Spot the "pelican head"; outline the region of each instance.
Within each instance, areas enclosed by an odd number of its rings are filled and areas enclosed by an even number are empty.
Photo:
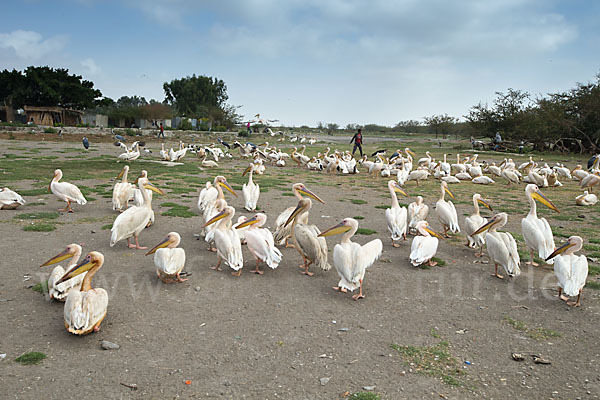
[[[220,220],[229,216],[233,216],[235,212],[234,208],[230,206],[226,206],[222,211],[215,215],[215,216],[205,223],[203,227],[209,226],[210,225]]]
[[[580,250],[583,245],[583,239],[579,236],[572,236],[567,239],[565,244],[558,248],[551,254],[545,259],[547,261],[555,257],[560,254],[564,253],[568,255]]]
[[[51,185],[54,180],[55,180],[58,182],[62,177],[62,170],[58,169],[57,168],[54,172],[53,178],[50,183],[48,187],[48,192],[51,192]]]
[[[433,236],[439,238],[439,239],[443,239],[442,235],[434,231],[430,228],[429,229],[429,225],[427,221],[419,221],[416,225],[416,229],[421,235],[426,236]]]
[[[531,198],[537,200],[549,208],[558,213],[560,212],[556,206],[540,191],[537,185],[533,184],[528,184],[525,189],[526,195]]]
[[[508,215],[505,213],[499,213],[495,215],[489,220],[489,221],[473,233],[472,235],[476,235],[493,228],[495,229],[503,226],[507,223]]]
[[[118,175],[116,179],[118,179],[122,178],[125,174],[125,173],[129,171],[129,166],[127,165],[125,165]]]
[[[311,200],[308,198],[302,198],[298,203],[297,207],[296,208],[292,213],[286,222],[284,226],[286,226],[290,224],[293,220],[305,210],[310,209],[310,208],[312,204]]]
[[[403,190],[395,180],[389,180],[388,183],[388,189],[391,191],[402,194],[403,196],[408,197],[407,193]]]
[[[136,179],[134,183],[136,185],[138,184],[138,180],[141,178],[147,178],[148,174],[146,170],[142,170],[141,173]]]
[[[358,226],[358,222],[354,219],[350,218],[346,218],[336,225],[319,234],[318,237],[324,237],[331,236],[344,233],[350,231],[354,226]]]
[[[416,155],[411,149],[407,147],[407,148],[404,149],[404,150],[408,155],[409,153],[412,157],[416,157]]]
[[[303,183],[297,183],[293,185],[293,189],[297,191],[301,194],[305,195],[313,199],[322,203],[323,204],[325,204],[325,202],[315,194],[307,188],[306,187]]]
[[[491,211],[493,211],[492,207],[491,206],[487,200],[483,199],[479,193],[477,193],[473,195],[473,199],[487,208]]]
[[[149,255],[155,253],[158,249],[163,248],[176,248],[179,244],[181,240],[181,239],[180,235],[176,232],[171,232],[167,234],[166,238],[146,253],[146,255]]]
[[[214,179],[215,185],[219,185],[227,190],[236,197],[238,197],[238,195],[237,194],[229,184],[224,176],[218,176]]]
[[[448,187],[448,185],[446,181],[441,181],[441,184],[442,192],[446,192],[452,199],[455,199],[455,197]]]
[[[100,252],[92,251],[87,255],[83,261],[74,266],[61,277],[56,283],[57,284],[61,283],[76,276],[88,271],[94,267],[98,268],[103,265],[104,260],[104,256]]]
[[[82,249],[80,245],[73,243],[67,246],[65,250],[50,259],[44,263],[40,267],[52,265],[57,263],[71,258],[77,255],[81,254]]]
[[[235,227],[237,229],[241,229],[251,225],[258,224],[257,226],[262,226],[266,221],[267,217],[264,213],[259,213],[252,217],[252,218],[248,219]]]
[[[153,184],[146,178],[139,178],[138,180],[138,184],[140,180],[141,181],[144,188],[145,189],[150,190],[159,194],[163,195],[165,194],[163,190],[157,187]]]

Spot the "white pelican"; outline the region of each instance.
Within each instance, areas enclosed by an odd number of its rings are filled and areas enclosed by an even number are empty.
[[[57,283],[57,285],[69,279],[88,271],[82,282],[80,289],[74,288],[70,290],[65,302],[64,311],[64,316],[65,326],[69,332],[78,335],[84,335],[92,332],[96,332],[100,329],[100,325],[106,315],[108,303],[108,294],[103,288],[91,288],[91,281],[96,272],[101,268],[104,262],[104,257],[100,252],[92,251],[87,255],[83,261],[70,269]]]
[[[476,184],[483,184],[485,185],[495,183],[495,181],[489,177],[487,176],[482,176],[479,176],[472,179],[472,182]]]
[[[214,177],[214,185],[209,182],[206,182],[206,187],[202,189],[199,196],[198,205],[202,218],[202,225],[217,213],[215,210],[217,199],[225,199],[222,188],[224,188],[237,197],[237,193],[231,187],[224,176],[218,176]],[[206,228],[203,228],[203,232],[206,236]]]
[[[546,260],[554,257],[554,272],[558,280],[559,290],[558,297],[566,302],[569,296],[577,296],[577,300],[575,303],[571,302],[566,303],[572,306],[579,307],[581,295],[587,279],[588,271],[588,262],[585,255],[578,256],[573,254],[581,249],[583,245],[583,239],[578,236],[572,236],[567,239],[567,243],[555,250]]]
[[[285,245],[285,247],[294,247],[288,241],[292,234],[292,226],[286,223],[292,213],[295,209],[295,207],[289,207],[278,216],[276,220],[276,226],[274,234],[274,240],[279,245]],[[302,183],[296,183],[292,185],[292,190],[295,197],[299,200],[303,199],[302,195],[308,196],[324,204],[324,201],[311,191]]]
[[[231,275],[240,277],[243,266],[243,258],[240,240],[236,230],[232,226],[231,221],[235,213],[235,209],[231,206],[227,206],[219,213],[205,223],[205,227],[219,221],[214,234],[214,240],[217,252],[217,264],[212,269],[219,271],[221,262],[224,260],[227,265],[234,270]]]
[[[581,165],[577,165],[572,171],[571,169],[571,174],[573,179],[578,180],[581,182],[583,178],[584,178],[589,175],[589,172],[588,172],[581,168],[583,167]]]
[[[78,275],[71,279],[65,281],[60,284],[56,284],[65,274],[65,269],[59,265],[54,268],[51,273],[47,285],[50,298],[53,299],[64,302],[70,290],[74,287],[80,287],[81,284],[85,275],[83,274]],[[74,243],[68,245],[65,250],[42,264],[41,267],[52,265],[67,259],[72,258],[72,259],[67,266],[66,270],[68,270],[77,264],[82,252],[82,249],[80,245]]]
[[[206,155],[205,155],[201,163],[202,167],[209,168],[217,167],[219,166],[218,163],[212,160],[206,160]]]
[[[67,202],[67,206],[63,209],[59,209],[59,211],[66,211],[72,213],[71,202],[75,202],[81,205],[85,205],[87,201],[77,186],[67,182],[59,182],[63,175],[62,170],[56,169],[54,172],[54,176],[49,186],[49,190],[54,194],[61,200]]]
[[[140,176],[136,180],[133,185],[133,205],[137,206],[141,206],[144,202],[143,197],[141,192],[136,186],[138,183],[138,179],[141,178],[148,178],[148,175],[146,170],[142,170]],[[145,189],[147,190],[145,190],[151,200],[153,191]],[[152,224],[154,221],[154,215],[151,220]]]
[[[416,230],[419,235],[415,236],[411,245],[411,251],[409,257],[410,261],[413,266],[418,266],[426,263],[430,266],[434,266],[438,263],[432,260],[436,253],[439,242],[438,238],[442,239],[442,236],[436,232],[430,229],[427,221],[419,221],[416,225]]]
[[[409,204],[408,209],[408,219],[409,223],[408,226],[409,230],[414,231],[418,222],[426,220],[428,214],[429,208],[423,201],[423,197],[418,195],[416,201]]]
[[[164,149],[164,143],[161,143],[161,148],[160,155],[163,161],[171,161],[171,159],[168,152]]]
[[[591,194],[587,191],[584,191],[584,193],[576,197],[576,204],[582,206],[590,206],[595,204],[599,201],[596,195],[592,193]]]
[[[26,202],[19,194],[13,191],[6,187],[0,189],[0,209],[5,209],[10,210],[15,209],[21,205],[24,205]]]
[[[600,182],[600,176],[592,173],[591,173],[585,177],[581,180],[580,187],[583,188],[589,187],[589,191],[592,192],[593,188],[593,186],[599,184]]]
[[[340,243],[335,245],[333,253],[334,263],[335,268],[341,279],[336,287],[332,289],[342,292],[353,291],[358,287],[359,293],[351,297],[355,300],[357,300],[365,297],[363,293],[363,282],[366,269],[370,267],[381,255],[383,246],[380,239],[375,239],[361,246],[361,245],[350,240],[357,230],[359,225],[355,219],[351,218],[346,218],[337,225],[319,234],[319,238],[344,233]]]
[[[450,184],[456,184],[461,182],[459,179],[454,176],[444,176],[440,179]]]
[[[426,153],[427,157],[420,158],[417,162],[418,165],[422,165],[427,166],[432,162],[432,158],[429,151],[426,151]]]
[[[533,252],[538,252],[539,257],[544,260],[554,251],[555,247],[552,231],[546,219],[537,217],[535,198],[543,204],[554,211],[559,212],[555,205],[545,196],[542,194],[537,186],[533,184],[527,184],[525,191],[526,197],[530,205],[530,211],[526,217],[521,220],[523,238],[530,252],[530,261],[525,264],[539,265],[533,261]]]
[[[181,238],[177,232],[170,232],[163,241],[162,241],[145,254],[147,255],[154,254],[154,263],[156,267],[157,276],[165,283],[182,282],[188,280],[180,276],[186,260],[185,249],[176,247],[180,244]]]
[[[467,172],[460,172],[456,174],[455,173],[455,177],[460,180],[472,180],[471,174],[470,176]]]
[[[460,162],[460,155],[458,152],[456,155],[457,161],[455,164],[451,164],[451,170],[453,170],[456,172],[454,173],[466,172],[466,165]]]
[[[118,157],[119,160],[132,161],[136,160],[140,155],[139,144],[136,140],[132,145],[131,149],[127,149],[126,145],[125,147],[125,153],[121,153]]]
[[[441,195],[439,199],[436,204],[436,211],[438,218],[444,229],[444,237],[450,237],[447,233],[449,229],[452,233],[460,233],[460,228],[458,222],[458,218],[456,210],[454,204],[450,201],[444,201],[445,193],[448,193],[454,200],[454,194],[448,189],[448,185],[445,181],[441,181]]]
[[[497,232],[497,229],[505,225],[507,221],[508,217],[506,213],[500,213],[493,216],[488,222],[472,234],[476,235],[488,230],[485,236],[487,251],[490,258],[494,263],[495,267],[495,271],[494,276],[503,280],[503,276],[498,274],[498,265],[500,264],[509,276],[514,277],[520,275],[520,260],[515,239],[509,232]]]
[[[260,189],[259,185],[253,182],[253,169],[254,164],[250,164],[250,166],[243,172],[242,176],[249,172],[249,177],[248,184],[244,183],[242,187],[242,191],[244,199],[245,204],[244,208],[248,211],[255,211],[257,203],[260,193]]]
[[[420,179],[421,180],[426,180],[430,174],[430,172],[426,169],[418,169],[410,172],[406,180],[406,181],[410,181],[412,180],[416,181],[418,187]]]
[[[133,197],[133,185],[128,182],[127,177],[128,179],[129,166],[125,165],[118,175],[116,179],[121,179],[121,182],[116,182],[113,188],[112,204],[113,210],[121,211],[125,208],[127,208],[129,199]]]
[[[313,263],[318,267],[325,271],[329,270],[331,267],[327,260],[327,248],[326,239],[317,236],[322,232],[314,225],[308,225],[308,214],[312,204],[311,198],[302,198],[286,222],[288,226],[293,220],[292,227],[292,238],[296,249],[303,258],[303,264],[298,267],[304,268],[303,274],[310,276],[315,275],[309,271],[309,266]]]
[[[388,180],[388,187],[392,200],[391,208],[387,208],[385,212],[388,230],[391,234],[392,243],[393,247],[399,247],[396,241],[402,238],[406,240],[407,227],[408,223],[407,218],[407,208],[399,205],[396,193],[399,193],[407,197],[407,194],[400,187],[397,182],[393,180]]]
[[[482,217],[479,210],[479,202],[491,211],[492,209],[488,202],[482,198],[480,194],[476,193],[473,196],[474,214],[470,215],[465,218],[465,232],[467,236],[467,241],[466,246],[473,248],[479,247],[479,253],[474,253],[478,257],[483,256],[483,246],[485,243],[485,238],[483,234],[473,235],[475,231],[488,222],[487,219]]]
[[[264,273],[259,268],[259,262],[263,262],[272,269],[277,268],[282,259],[282,253],[275,246],[272,233],[267,228],[260,228],[266,223],[267,217],[264,213],[258,213],[253,217],[237,225],[235,229],[242,229],[249,226],[245,233],[245,237],[248,248],[256,260],[256,268],[252,272],[262,275]]]
[[[147,178],[138,178],[138,184],[144,200],[144,204],[138,207],[132,206],[117,216],[111,229],[110,247],[112,247],[119,241],[123,239],[127,239],[128,248],[147,249],[147,247],[140,247],[138,239],[139,235],[147,226],[150,221],[153,214],[151,200],[147,194],[145,189],[151,190],[159,194],[165,194],[162,190],[151,184]],[[129,243],[132,236],[135,241],[135,246]]]
[[[516,172],[516,171],[512,169],[504,168],[501,172],[501,176],[508,180],[507,184],[508,186],[512,183],[514,183],[519,184],[520,182],[519,177]]]

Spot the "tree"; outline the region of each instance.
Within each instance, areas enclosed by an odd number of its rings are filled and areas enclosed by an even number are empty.
[[[430,117],[424,117],[425,124],[429,126],[435,133],[437,139],[439,133],[442,133],[444,138],[445,139],[450,130],[452,126],[457,120],[457,118],[449,116],[447,114],[433,115]]]
[[[4,70],[0,73],[0,99],[3,103],[5,107],[7,121],[11,121],[14,119],[13,112],[15,101],[18,102],[20,97],[22,96],[25,90],[25,80],[23,75],[17,70],[13,69],[12,71]]]
[[[173,80],[169,83],[165,82],[163,85],[166,101],[171,105],[175,107],[179,113],[183,116],[198,118],[207,117],[211,109],[223,107],[228,97],[226,91],[225,81],[210,77],[192,75],[194,76]]]
[[[334,134],[332,133],[336,131],[339,129],[339,125],[336,123],[328,123],[327,126],[327,131],[329,135]]]

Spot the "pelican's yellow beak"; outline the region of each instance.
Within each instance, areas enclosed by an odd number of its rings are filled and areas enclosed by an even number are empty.
[[[325,204],[325,202],[315,194],[305,187],[303,187],[297,191],[307,196],[312,198],[317,201],[322,202],[320,203]]]
[[[491,211],[493,211],[493,210],[490,204],[485,200],[481,198],[479,198],[476,200]]]
[[[246,168],[243,173],[242,176],[244,176],[248,173],[249,173],[252,168],[251,166],[250,166]]]
[[[231,186],[229,184],[227,181],[221,182],[223,181],[219,181],[218,184],[223,187],[236,197],[238,197],[238,196]]]
[[[560,212],[556,206],[542,193],[538,190],[536,190],[536,191],[532,193],[531,197],[535,199],[536,199],[549,208],[558,213],[560,213]]]
[[[153,185],[152,183],[148,182],[145,185],[144,183],[144,188],[150,190],[159,194],[163,195],[166,193],[159,188]]]
[[[143,177],[143,175],[141,175],[137,177],[134,183],[134,185],[137,185],[139,180],[139,179]]]
[[[167,247],[171,242],[171,239],[168,237],[162,241],[146,253],[145,255],[149,255],[155,253],[158,249]]]
[[[72,258],[75,255],[65,250],[47,261],[40,266],[41,267],[42,267],[58,263],[59,262]]]
[[[351,226],[345,225],[343,221],[333,227],[330,228],[323,232],[318,235],[320,237],[324,237],[331,236],[347,232],[351,229]]]
[[[116,179],[118,179],[122,178],[123,174],[124,176],[125,168],[123,168],[118,175]]]
[[[499,221],[499,220],[495,218],[491,218],[488,222],[481,227],[479,229],[472,233],[472,236],[478,234],[479,234],[489,229],[495,224]]]
[[[61,283],[76,276],[88,271],[97,263],[89,258],[91,257],[87,257],[78,264],[74,266],[61,277],[56,283],[57,284]]]
[[[412,150],[407,148],[406,151],[407,152],[413,157],[416,157],[417,156]]]
[[[447,194],[453,199],[455,199],[455,197],[448,187],[446,186],[445,185],[444,189]]]
[[[545,261],[547,261],[553,258],[562,253],[563,253],[568,249],[574,246],[576,244],[568,242],[558,248],[545,259]]]
[[[242,223],[236,226],[236,229],[241,229],[248,226],[252,225],[260,221],[255,217],[251,217],[253,218],[249,219]]]
[[[225,209],[223,210],[208,221],[204,224],[204,228],[205,227],[214,223],[224,218],[227,214],[227,209]]]
[[[296,208],[292,213],[286,222],[284,226],[286,226],[290,224],[296,217],[300,212],[302,210],[303,206],[301,202],[300,201],[298,205]]]
[[[394,192],[400,193],[401,194],[406,197],[408,197],[407,193],[400,187],[398,183],[394,182],[394,187],[393,185]]]
[[[438,233],[434,231],[428,227],[424,227],[423,229],[429,233],[431,235],[443,240],[444,239],[441,234]]]
[[[51,192],[51,186],[52,180],[49,184],[48,188],[48,192]]]

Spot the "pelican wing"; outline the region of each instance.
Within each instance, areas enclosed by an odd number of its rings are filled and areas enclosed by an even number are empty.
[[[539,257],[544,260],[554,251],[555,247],[552,231],[546,219],[544,218],[538,218],[532,215],[528,215],[527,217],[522,219],[522,231],[524,239],[528,247],[538,252]],[[554,260],[549,260],[548,263],[552,264]]]
[[[260,190],[259,185],[252,183],[253,184],[247,183],[249,184],[243,184],[242,189],[243,196],[245,201],[245,209],[249,211],[254,211],[256,208],[257,202],[260,194]]]
[[[316,237],[320,234],[320,230],[314,225],[308,225],[299,223],[296,224],[294,233],[299,246],[304,255],[318,267],[326,271],[331,268],[327,261],[327,245],[324,237]]]
[[[353,256],[355,268],[355,277],[358,270],[362,270],[362,275],[364,275],[364,271],[372,265],[379,258],[382,253],[383,245],[380,239],[375,239],[361,246],[357,243],[353,243],[353,252]]]
[[[97,288],[84,292],[75,289],[70,291],[65,303],[64,314],[65,324],[67,325],[69,332],[76,334],[85,334],[90,332],[96,324],[100,322],[106,314],[108,302],[108,294],[103,288]]]
[[[487,219],[484,218],[479,215],[475,214],[465,218],[465,231],[470,247],[482,246],[485,242],[485,234],[478,234],[473,236],[472,233],[487,223]]]
[[[78,187],[70,183],[66,182],[52,182],[51,187],[51,191],[56,195],[63,200],[68,200],[72,202],[76,202],[78,204],[83,205],[87,203],[87,201],[83,195]]]
[[[386,209],[385,215],[386,213],[387,226],[393,240],[398,240],[404,235],[406,235],[407,227],[407,211],[406,207],[399,207],[397,208],[393,207]]]
[[[460,232],[460,228],[458,224],[458,219],[456,210],[454,204],[450,201],[440,200],[436,204],[436,211],[438,215],[439,220],[443,225],[448,226],[451,232],[456,233]]]
[[[154,261],[157,270],[161,275],[174,276],[178,273],[181,272],[185,264],[186,257],[184,249],[180,248],[160,248],[155,252]]]
[[[435,256],[439,242],[438,238],[433,237],[429,236],[416,236],[413,240],[411,246],[411,250],[409,258],[413,266],[418,266],[428,261]]]
[[[248,247],[254,255],[267,264],[270,268],[275,269],[281,261],[282,255],[280,251],[275,246],[273,236],[267,229],[262,228],[260,229],[251,229],[246,232],[246,240]]]
[[[337,272],[341,279],[338,284],[339,287],[352,291],[360,286],[354,283],[353,282],[353,272],[354,268],[353,249],[350,243],[341,243],[335,245],[333,253],[334,265]]]
[[[152,210],[145,207],[138,207],[132,206],[118,216],[115,220],[111,229],[111,240],[110,245],[111,247],[119,241],[130,237],[140,232],[145,228],[152,217]]]
[[[65,301],[70,291],[74,288],[79,289],[83,280],[87,273],[87,272],[76,276],[61,283],[57,284],[55,283],[64,275],[66,271],[59,265],[53,269],[50,276],[48,280],[48,289],[50,297],[56,300],[61,301]]]
[[[9,189],[5,188],[6,189],[0,189],[0,208],[15,208],[21,205],[25,204],[25,200],[17,193]]]
[[[582,255],[560,255],[555,258],[554,270],[559,281],[559,285],[563,288],[566,295],[571,296],[576,296],[585,285],[588,273],[588,262],[586,257]]]
[[[213,187],[210,183],[207,183],[207,187],[206,187],[200,191],[199,199],[197,205],[202,214],[205,210],[209,205],[209,204],[213,204],[217,199],[218,193],[217,189]]]
[[[214,235],[214,240],[218,255],[222,259],[234,270],[237,271],[243,267],[243,259],[241,246],[241,242],[237,233],[234,229],[228,229],[224,230],[220,229],[216,229]]]
[[[274,237],[275,242],[279,245],[283,245],[286,238],[290,237],[292,232],[292,224],[288,224],[288,226],[284,226],[284,225],[291,215],[295,208],[296,207],[290,207],[285,210],[277,217],[276,222],[276,226],[275,230]]]
[[[510,233],[503,232],[486,233],[486,245],[491,259],[496,263],[502,266],[510,276],[516,276],[520,275],[520,265],[519,267],[520,260],[518,255],[516,242]]]

